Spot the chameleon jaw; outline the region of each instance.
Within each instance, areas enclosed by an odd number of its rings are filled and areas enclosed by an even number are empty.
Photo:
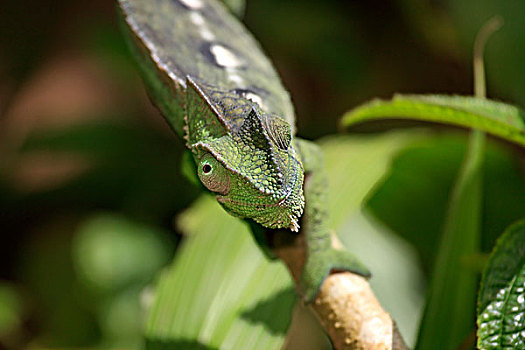
[[[289,229],[294,232],[298,232],[300,228],[298,221],[302,213],[302,207],[299,212],[295,212],[292,208],[283,207],[283,205],[292,193],[291,189],[284,197],[273,203],[257,203],[233,200],[225,196],[217,194],[215,196],[218,202],[225,206],[225,209],[233,215],[246,218],[250,218],[265,227],[273,229]],[[231,205],[255,208],[259,211],[258,215],[248,216],[239,215],[230,212],[227,205]]]

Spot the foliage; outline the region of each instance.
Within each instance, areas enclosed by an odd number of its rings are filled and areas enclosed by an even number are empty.
[[[478,348],[483,349],[496,349],[509,348],[517,349],[525,347],[525,338],[522,333],[525,326],[524,312],[525,308],[525,221],[520,221],[509,227],[499,240],[484,271],[479,294],[477,315],[478,321]]]
[[[393,117],[453,124],[479,129],[518,143],[525,146],[525,112],[515,106],[482,98],[463,96],[421,95],[395,95],[391,101],[376,100],[352,110],[343,116],[342,124],[346,126],[359,122],[381,118]]]
[[[295,309],[289,333],[285,335],[294,298],[281,265],[264,260],[239,221],[226,216],[204,198],[180,173],[183,147],[149,104],[116,27],[112,2],[97,0],[86,4],[75,1],[58,1],[52,7],[37,1],[1,3],[0,70],[4,78],[0,85],[0,220],[2,269],[0,275],[0,347],[14,348],[91,347],[140,347],[144,329],[152,347],[165,345],[158,338],[175,339],[184,347],[216,348],[228,341],[247,341],[277,347],[286,340],[287,349],[330,348],[314,321]],[[300,135],[312,139],[335,133],[338,118],[346,109],[374,96],[389,96],[398,91],[471,94],[471,44],[480,25],[496,12],[505,18],[505,26],[486,49],[489,102],[467,97],[397,95],[395,99],[362,106],[345,115],[345,123],[379,117],[375,122],[352,126],[349,136],[335,136],[321,141],[329,174],[331,223],[345,245],[370,266],[373,273],[372,286],[385,308],[392,313],[408,342],[415,345],[425,295],[431,296],[423,327],[435,331],[431,338],[446,335],[452,323],[428,321],[448,315],[463,325],[447,346],[473,348],[475,325],[474,305],[476,280],[488,260],[480,290],[478,310],[480,329],[478,344],[486,348],[511,339],[486,337],[491,333],[518,324],[510,322],[524,313],[516,281],[520,278],[523,223],[514,224],[525,214],[525,184],[523,166],[523,114],[519,108],[496,100],[513,101],[523,106],[525,45],[522,15],[525,5],[518,1],[431,1],[405,0],[395,2],[248,1],[244,20],[276,64],[295,101]],[[418,123],[419,128],[389,133],[392,128],[415,124],[389,121],[382,117],[403,117],[483,129],[499,138],[488,138],[480,165],[482,181],[481,192],[472,196],[465,181],[456,180],[469,146],[463,130]],[[478,229],[463,229],[450,218],[469,207],[481,210]],[[265,289],[255,282],[260,271],[270,282]],[[460,182],[467,201],[457,200]],[[496,301],[503,295],[512,297],[507,304]],[[488,259],[495,241],[509,227]],[[498,310],[501,305],[502,322],[493,318]],[[239,0],[230,2],[241,12]],[[201,283],[209,288],[194,292]]]
[[[247,226],[222,211],[210,196],[204,196],[178,220],[183,232],[189,235],[171,267],[162,273],[156,287],[146,326],[147,349],[179,348],[183,342],[186,349],[211,349],[230,348],[277,349],[281,348],[290,320],[295,298],[292,282],[284,266],[276,261],[268,261],[252,240]]]

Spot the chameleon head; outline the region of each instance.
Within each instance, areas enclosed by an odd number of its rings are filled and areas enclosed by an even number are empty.
[[[233,99],[231,95],[219,96],[215,94],[215,99],[211,99],[200,86],[189,81],[187,91],[186,118],[186,137],[187,145],[192,152],[197,166],[198,176],[203,185],[215,194],[220,204],[232,215],[251,219],[268,228],[287,228],[297,232],[299,228],[298,221],[303,212],[304,202],[303,190],[304,170],[291,141],[290,125],[279,117],[266,114],[255,104],[239,96]],[[217,100],[225,101],[232,100],[237,108],[226,107]]]

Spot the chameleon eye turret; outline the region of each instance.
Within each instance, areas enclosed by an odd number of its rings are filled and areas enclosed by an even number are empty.
[[[228,194],[230,187],[230,178],[229,174],[223,165],[219,162],[218,162],[211,154],[207,153],[200,159],[198,171],[198,176],[202,183],[208,190],[224,195]]]

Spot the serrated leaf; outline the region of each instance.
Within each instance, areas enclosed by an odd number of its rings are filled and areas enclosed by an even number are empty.
[[[525,349],[525,219],[508,228],[498,242],[490,258],[482,279],[478,302],[478,347],[483,350],[494,349]]]
[[[426,121],[450,124],[481,130],[525,146],[525,112],[518,107],[501,102],[468,96],[422,95],[396,95],[389,101],[376,99],[355,108],[344,115],[342,121],[342,126],[349,126],[361,122],[370,120],[394,118]]]

